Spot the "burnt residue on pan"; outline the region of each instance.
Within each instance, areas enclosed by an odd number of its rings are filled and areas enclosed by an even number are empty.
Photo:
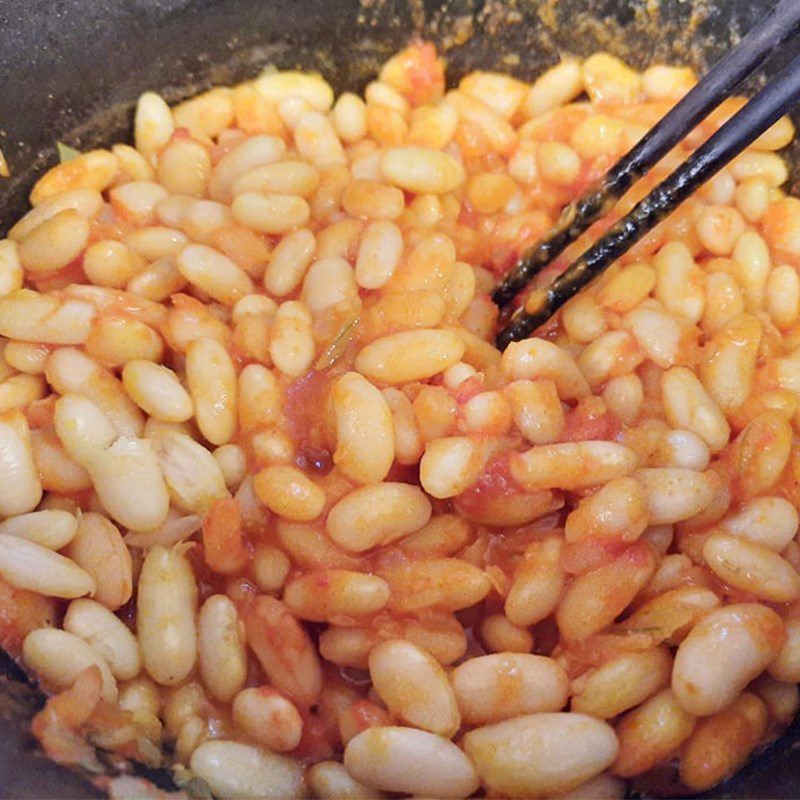
[[[0,182],[0,235],[25,211],[27,193],[37,172],[56,161],[55,142],[61,140],[81,150],[130,138],[132,109],[139,92],[156,88],[172,103],[215,84],[226,84],[252,76],[268,64],[321,71],[338,90],[364,87],[381,63],[415,36],[434,40],[447,59],[450,83],[473,68],[500,70],[529,80],[566,53],[585,56],[599,49],[608,50],[640,68],[651,62],[688,63],[701,71],[738,40],[773,3],[769,0],[326,0],[92,0],[3,0],[0,8],[0,147],[10,162],[12,178]],[[0,652],[0,717],[6,724],[0,743],[0,797],[76,797],[101,796],[86,780],[34,755],[24,722],[41,706],[41,696],[21,682],[21,672]],[[797,725],[734,780],[714,792],[717,798],[795,797],[800,775],[800,759],[792,758],[800,729]],[[660,784],[636,787],[649,794],[672,796],[676,788],[666,772]],[[787,45],[776,57],[770,71],[780,69],[795,53]],[[800,146],[794,145],[789,156],[800,165]],[[800,187],[800,170],[794,169],[792,186]]]

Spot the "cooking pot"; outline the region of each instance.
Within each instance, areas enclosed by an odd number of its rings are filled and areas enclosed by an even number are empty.
[[[251,76],[266,64],[322,71],[337,90],[363,88],[382,62],[416,35],[433,40],[446,55],[450,82],[474,68],[501,70],[529,80],[565,52],[585,56],[599,49],[611,51],[639,68],[656,61],[692,64],[701,71],[736,41],[774,2],[769,0],[360,0],[0,0],[0,146],[10,165],[13,177],[0,183],[0,236],[25,211],[27,194],[36,173],[56,161],[56,140],[83,149],[129,139],[133,104],[141,91],[157,88],[171,103],[214,84],[225,84]],[[74,798],[102,796],[86,779],[38,756],[23,722],[43,702],[10,659],[0,655],[0,798]],[[794,798],[800,791],[800,756],[794,751],[800,738],[800,724],[793,725],[784,736],[733,779],[707,796],[732,798]],[[785,65],[797,49],[787,45],[773,58],[766,75]],[[795,146],[789,157],[800,165],[800,147]],[[800,170],[794,169],[792,182],[797,186]]]

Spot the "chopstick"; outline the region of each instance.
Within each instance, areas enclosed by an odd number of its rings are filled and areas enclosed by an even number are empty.
[[[618,161],[603,178],[580,198],[565,208],[559,220],[546,236],[522,257],[494,290],[491,298],[501,309],[509,304],[524,287],[592,224],[611,209],[632,185],[678,144],[752,72],[765,61],[779,45],[800,29],[800,0],[782,0],[756,24],[737,46],[728,52],[705,76],[636,146]]]
[[[670,214],[699,187],[710,179],[800,101],[800,56],[797,56],[781,74],[760,91],[683,164],[672,173],[588,250],[543,290],[533,293],[524,306],[515,313],[510,322],[497,336],[497,345],[502,351],[513,341],[525,338],[554,314],[559,308],[625,252],[657,223]],[[799,8],[800,0],[792,0]]]

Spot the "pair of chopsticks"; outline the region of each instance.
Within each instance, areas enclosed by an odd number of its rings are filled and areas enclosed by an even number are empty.
[[[556,225],[509,271],[491,295],[494,302],[504,311],[526,285],[595,222],[609,211],[625,192],[688,134],[783,43],[800,29],[800,0],[781,0],[663,119],[594,186],[565,209]],[[800,101],[800,59],[799,55],[688,159],[550,284],[528,299],[527,303],[516,311],[495,339],[500,351],[511,343],[525,338],[548,320],[560,307],[606,269],[658,223],[674,211],[689,196],[735,158]]]

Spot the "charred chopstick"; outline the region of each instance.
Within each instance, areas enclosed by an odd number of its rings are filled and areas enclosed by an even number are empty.
[[[565,209],[555,226],[531,249],[525,253],[494,290],[492,299],[501,309],[510,303],[529,282],[592,224],[611,209],[630,187],[681,141],[747,77],[773,53],[775,48],[800,29],[800,0],[782,0],[750,31],[738,45],[727,53],[703,78],[630,152],[621,158],[601,180]]]
[[[497,345],[502,351],[511,342],[525,338],[550,318],[562,305],[601,273],[658,223],[672,212],[697,189],[729,163],[800,100],[800,56],[797,56],[781,74],[767,85],[685,162],[668,177],[546,288],[533,293],[497,337]]]

